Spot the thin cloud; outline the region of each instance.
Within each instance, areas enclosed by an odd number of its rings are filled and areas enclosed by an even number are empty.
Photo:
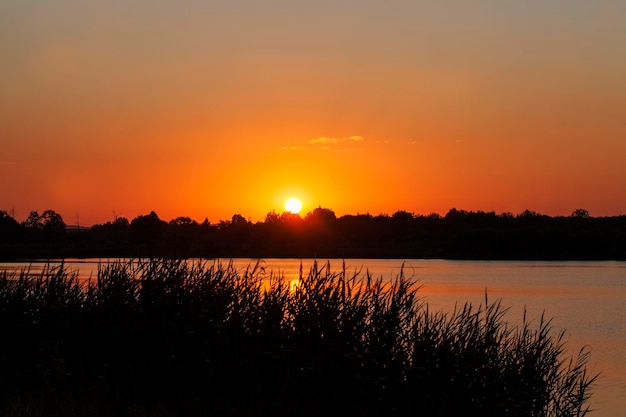
[[[308,143],[315,144],[334,144],[338,143],[341,139],[331,138],[325,137],[321,137],[319,138],[313,139]]]
[[[284,146],[280,148],[282,151],[299,150],[306,150],[306,148],[301,146]]]
[[[311,144],[321,144],[328,145],[341,143],[346,142],[359,142],[365,139],[361,136],[351,136],[346,138],[339,138],[323,137],[312,139],[308,142]]]

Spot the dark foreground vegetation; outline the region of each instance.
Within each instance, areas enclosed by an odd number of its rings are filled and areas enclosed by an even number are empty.
[[[436,214],[425,216],[399,211],[391,215],[347,215],[337,218],[332,210],[320,207],[302,217],[287,213],[268,212],[264,222],[252,223],[236,213],[231,220],[212,224],[207,220],[199,224],[188,217],[179,217],[168,222],[161,220],[155,212],[139,216],[130,221],[123,217],[116,217],[113,221],[83,229],[68,228],[59,214],[51,210],[41,213],[34,212],[21,224],[6,212],[0,211],[0,259],[17,259],[85,257],[120,257],[221,258],[246,257],[258,258],[279,257],[312,258],[410,258],[532,260],[626,260],[626,215],[611,217],[591,217],[586,210],[578,209],[569,216],[551,217],[527,210],[517,215],[506,213],[469,212],[452,209],[443,217]]]
[[[297,285],[264,273],[262,262],[241,273],[226,265],[167,260],[104,264],[91,282],[78,282],[75,274],[63,268],[51,268],[33,277],[25,270],[0,275],[0,415],[5,416],[515,416],[584,416],[594,378],[586,373],[587,351],[571,358],[566,355],[562,333],[554,332],[543,318],[533,323],[525,318],[520,326],[506,326],[505,311],[497,302],[478,307],[466,305],[449,314],[429,310],[414,283],[400,275],[393,280],[382,281],[365,274],[334,273],[316,266],[301,275]]]

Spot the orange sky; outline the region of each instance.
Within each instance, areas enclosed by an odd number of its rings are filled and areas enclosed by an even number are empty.
[[[95,224],[112,220],[114,214],[131,218],[154,210],[165,221],[182,215],[215,223],[236,213],[260,222],[270,210],[282,211],[287,197],[300,197],[305,213],[320,205],[334,210],[337,214],[390,213],[400,209],[420,214],[445,213],[451,208],[517,213],[528,209],[551,215],[567,215],[577,208],[585,208],[594,216],[626,214],[626,4],[621,0],[562,0],[518,2],[486,1],[324,1],[314,2],[233,0],[200,2],[146,1],[5,1],[0,8],[0,79],[0,206],[21,221],[33,210],[55,209],[68,223]]]

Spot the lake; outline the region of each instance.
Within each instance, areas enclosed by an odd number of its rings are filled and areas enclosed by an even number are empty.
[[[626,286],[626,262],[477,261],[360,259],[317,260],[319,266],[329,263],[332,271],[341,271],[344,261],[347,272],[362,271],[384,279],[390,279],[402,273],[422,286],[419,292],[432,310],[450,311],[458,304],[470,302],[476,305],[484,303],[486,291],[490,300],[501,299],[503,306],[510,308],[506,319],[513,324],[521,322],[525,308],[529,317],[539,319],[542,313],[551,318],[555,329],[567,329],[567,352],[574,355],[583,345],[591,348],[590,370],[602,372],[594,388],[591,404],[594,411],[589,415],[595,417],[626,417]],[[265,268],[266,274],[279,274],[290,280],[297,280],[301,264],[305,273],[315,262],[309,259],[265,259],[260,261]],[[97,273],[99,259],[66,259],[65,264],[78,272],[80,278],[87,279]],[[29,267],[35,273],[46,265],[41,262],[0,263],[0,270]],[[254,259],[233,259],[233,266],[242,270],[258,261]],[[230,260],[203,260],[208,263],[217,262],[226,263]]]

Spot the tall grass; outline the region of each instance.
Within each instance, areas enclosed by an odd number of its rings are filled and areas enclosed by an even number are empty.
[[[419,295],[419,286],[401,274],[390,281],[374,277],[367,272],[333,272],[316,264],[307,272],[301,270],[296,286],[265,270],[261,262],[239,272],[230,264],[160,260],[102,264],[93,280],[82,282],[64,266],[46,269],[37,276],[24,269],[0,276],[0,414],[6,416],[140,416],[149,415],[288,416],[348,415],[353,416],[584,416],[588,411],[590,388],[597,376],[587,374],[588,350],[573,356],[567,355],[563,332],[556,332],[543,316],[536,324],[524,317],[520,326],[510,326],[505,319],[506,310],[496,300],[477,307],[467,304],[449,312],[433,312]]]

